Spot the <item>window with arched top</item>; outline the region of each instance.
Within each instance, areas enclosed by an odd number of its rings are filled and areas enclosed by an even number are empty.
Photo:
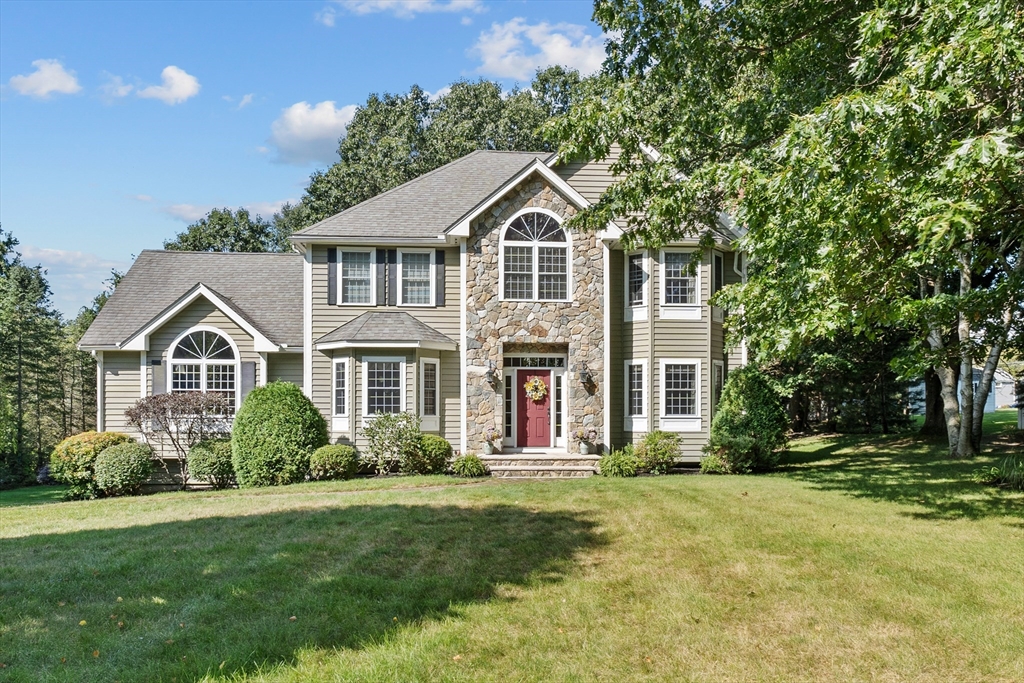
[[[225,394],[231,402],[235,404],[238,372],[237,367],[238,359],[234,348],[225,336],[215,331],[203,329],[191,332],[180,338],[171,350],[170,388],[172,392],[217,392]]]
[[[509,300],[538,301],[563,301],[568,299],[569,279],[569,244],[566,232],[554,216],[543,211],[529,211],[515,217],[506,226],[501,237],[502,263],[502,298]]]

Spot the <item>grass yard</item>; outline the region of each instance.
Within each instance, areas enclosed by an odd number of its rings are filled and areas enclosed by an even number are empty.
[[[420,477],[302,485],[252,491],[181,493],[74,503],[53,503],[57,491],[37,487],[0,495],[0,681],[185,681],[206,680],[350,681],[1017,681],[1024,680],[1024,494],[971,484],[967,474],[1024,444],[1012,434],[1013,413],[1005,410],[988,423],[999,435],[993,451],[970,462],[942,460],[940,447],[905,437],[811,438],[797,443],[780,473],[754,477],[679,476],[514,483]]]

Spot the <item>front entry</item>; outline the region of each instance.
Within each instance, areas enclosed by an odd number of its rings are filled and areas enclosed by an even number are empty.
[[[535,448],[546,448],[552,446],[551,413],[551,403],[552,393],[551,370],[531,370],[521,370],[517,373],[517,443],[520,447]],[[536,400],[527,395],[526,384],[535,379],[539,379],[546,387],[543,398]]]

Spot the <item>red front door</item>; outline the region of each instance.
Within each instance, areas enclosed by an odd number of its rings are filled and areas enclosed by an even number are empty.
[[[552,386],[550,370],[526,370],[517,372],[518,419],[517,434],[517,446],[522,447],[551,447],[551,394]],[[526,395],[525,384],[535,378],[540,378],[548,389],[544,396],[539,402]]]

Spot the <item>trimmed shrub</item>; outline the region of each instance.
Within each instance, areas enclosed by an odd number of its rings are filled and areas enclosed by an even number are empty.
[[[65,439],[56,446],[50,458],[50,476],[55,480],[69,487],[64,496],[69,500],[95,498],[96,494],[94,465],[98,455],[106,448],[133,440],[129,435],[117,432],[102,432],[88,431]]]
[[[223,438],[205,440],[196,444],[190,449],[187,457],[188,471],[190,476],[210,484],[214,489],[223,489],[233,485],[235,478],[235,473],[232,461],[231,439]]]
[[[752,366],[746,366],[730,372],[711,426],[709,442],[704,448],[705,457],[716,456],[709,465],[731,473],[744,473],[770,470],[778,464],[780,453],[787,443],[788,419],[779,396],[762,373]]]
[[[439,436],[430,434],[421,434],[418,446],[415,450],[407,453],[400,463],[400,470],[405,473],[414,474],[440,474],[445,472],[453,451],[450,443],[445,439]]]
[[[482,477],[488,474],[487,468],[483,461],[475,454],[471,453],[467,453],[458,457],[452,462],[451,469],[454,475],[462,478]]]
[[[354,477],[358,470],[359,460],[353,447],[347,445],[339,444],[322,446],[312,453],[310,464],[310,477],[314,480],[332,480],[339,479],[346,480]]]
[[[637,476],[639,466],[639,462],[635,454],[635,449],[631,443],[621,450],[615,450],[599,459],[598,463],[599,469],[601,476],[614,477],[633,477]]]
[[[635,446],[634,453],[641,468],[653,474],[666,474],[670,470],[679,454],[679,446],[678,437],[674,434],[657,430],[647,433],[641,442]]]
[[[232,461],[239,485],[245,487],[291,484],[303,481],[309,469],[311,453],[329,442],[326,422],[320,412],[294,383],[276,381],[250,391],[235,418],[231,435]]]
[[[362,461],[373,468],[379,475],[389,473],[398,467],[420,447],[419,417],[411,413],[394,413],[375,415],[361,431],[369,443],[366,452],[362,454]]]
[[[700,472],[706,474],[730,474],[731,470],[728,463],[718,453],[710,453],[703,456],[700,462]]]
[[[99,454],[95,462],[95,486],[107,496],[116,496],[137,494],[152,474],[152,449],[147,445],[131,441],[109,446]]]

